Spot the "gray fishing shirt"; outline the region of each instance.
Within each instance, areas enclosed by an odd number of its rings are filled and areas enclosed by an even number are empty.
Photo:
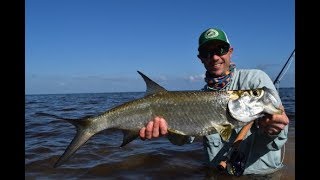
[[[277,135],[272,136],[268,135],[258,128],[257,123],[254,123],[250,130],[247,134],[245,138],[241,143],[239,150],[245,153],[247,159],[244,174],[267,174],[272,173],[283,167],[281,149],[287,141],[288,126]],[[235,69],[233,77],[231,78],[231,82],[226,86],[224,90],[230,90],[253,89],[265,86],[277,92],[277,91],[270,77],[263,71],[256,69]],[[206,136],[203,139],[204,149],[206,153],[208,164],[215,167],[224,159],[229,149],[241,128],[236,128],[233,132],[230,139],[227,141],[223,141],[218,133]],[[277,99],[281,102],[279,95],[278,95]]]

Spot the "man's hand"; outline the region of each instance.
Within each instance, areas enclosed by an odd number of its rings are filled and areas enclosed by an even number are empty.
[[[161,135],[165,135],[168,133],[167,128],[167,123],[165,119],[157,116],[153,120],[149,121],[147,125],[141,129],[140,130],[139,134],[141,139],[143,140],[161,136]]]
[[[286,114],[283,107],[282,106],[283,113],[279,115],[280,114],[272,114],[274,115],[267,114],[263,117],[258,120],[259,128],[263,128],[264,132],[267,134],[272,135],[276,135],[280,133],[280,131],[284,129],[286,125],[290,124],[289,123],[289,119]]]

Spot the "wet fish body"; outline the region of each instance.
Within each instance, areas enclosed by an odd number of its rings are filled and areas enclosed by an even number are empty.
[[[71,119],[57,118],[66,120],[76,126],[77,130],[77,134],[54,166],[57,167],[66,161],[91,137],[101,131],[107,129],[114,128],[123,130],[124,136],[121,146],[124,146],[138,137],[140,129],[146,125],[154,116],[161,116],[166,119],[169,133],[180,136],[202,136],[218,132],[224,140],[229,139],[232,129],[243,126],[249,122],[261,116],[265,113],[273,114],[276,113],[282,113],[279,102],[275,98],[276,94],[266,87],[252,90],[222,91],[212,91],[208,92],[202,91],[168,91],[150,79],[142,73],[138,71],[145,81],[147,86],[146,95],[141,98],[121,104],[97,116],[79,120]]]

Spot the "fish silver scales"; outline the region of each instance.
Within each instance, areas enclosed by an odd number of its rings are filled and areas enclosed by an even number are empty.
[[[168,129],[174,131],[179,132],[179,134],[185,135],[200,136],[207,135],[211,133],[217,132],[215,128],[213,128],[212,123],[219,124],[224,124],[228,122],[227,105],[231,95],[226,92],[219,92],[185,91],[183,92],[179,91],[173,92],[168,91],[168,92],[159,93],[152,96],[153,100],[150,101],[153,102],[151,105],[151,111],[154,116],[161,116],[165,118],[168,124]],[[230,121],[234,121],[234,119],[229,118]]]
[[[108,126],[114,128],[125,129],[123,130],[139,131],[152,117],[161,116],[165,118],[168,124],[168,128],[178,132],[184,135],[201,136],[216,132],[216,129],[212,128],[212,123],[219,124],[225,124],[231,121],[237,126],[245,124],[228,117],[227,110],[227,104],[230,98],[230,93],[222,92],[183,91],[185,92],[177,91],[169,91],[150,95],[142,99],[126,103],[111,110],[103,115],[102,121],[107,121],[108,119],[110,123],[103,126],[101,130]]]

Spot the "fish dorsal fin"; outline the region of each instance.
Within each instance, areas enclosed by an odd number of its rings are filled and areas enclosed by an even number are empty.
[[[146,95],[152,94],[160,92],[166,92],[167,90],[155,82],[139,71],[137,71],[142,77],[143,78],[145,82],[147,87],[146,91]]]

